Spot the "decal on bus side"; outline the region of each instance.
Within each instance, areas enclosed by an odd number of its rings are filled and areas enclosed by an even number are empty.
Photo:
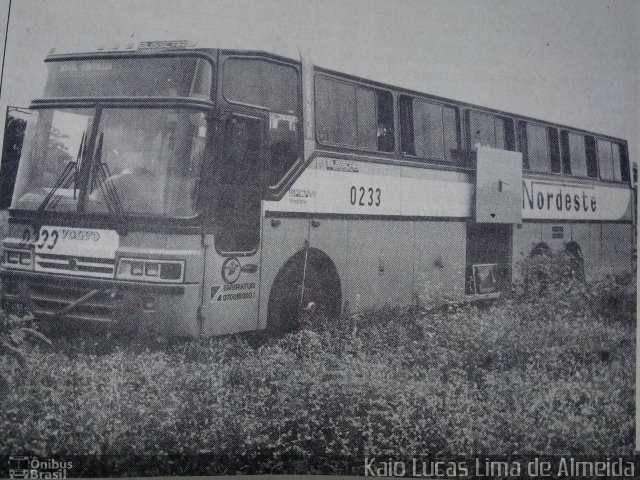
[[[256,282],[244,282],[246,283],[236,284],[215,285],[211,287],[211,300],[218,301],[243,300],[257,297],[256,296]]]
[[[529,219],[569,219],[592,220],[616,220],[623,219],[628,214],[631,198],[629,189],[595,185],[574,185],[531,180],[523,180],[522,187],[522,199],[523,217]]]

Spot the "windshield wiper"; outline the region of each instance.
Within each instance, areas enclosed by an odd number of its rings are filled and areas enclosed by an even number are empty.
[[[77,185],[78,165],[82,163],[82,159],[85,146],[86,136],[86,132],[83,132],[77,156],[76,161],[70,161],[65,167],[56,181],[56,182],[37,209],[37,211],[43,211],[46,209],[54,195],[59,188],[68,188],[73,181],[74,189],[74,200],[76,200]],[[58,196],[56,200],[51,205],[54,209],[62,197]]]
[[[100,133],[93,161],[93,166],[96,170],[95,181],[99,183],[99,187],[109,212],[113,215],[117,225],[117,232],[122,235],[127,235],[127,224],[121,200],[116,187],[111,178],[111,174],[108,165],[101,161],[103,144],[104,133]]]

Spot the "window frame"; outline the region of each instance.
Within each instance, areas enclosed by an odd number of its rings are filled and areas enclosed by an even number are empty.
[[[573,129],[560,127],[559,144],[560,142],[561,162],[563,174],[564,175],[577,179],[596,181],[601,181],[600,175],[599,162],[597,152],[597,136],[591,133],[578,131]],[[569,136],[572,134],[582,137],[584,145],[585,165],[586,175],[576,175],[573,171],[573,165],[571,157],[571,152]],[[595,148],[595,153],[594,153],[596,173],[593,177],[589,175],[589,153],[587,147],[588,136],[594,140]],[[566,160],[568,160],[570,171],[568,174],[565,168],[566,164]]]
[[[296,73],[298,90],[296,93],[297,108],[296,113],[301,123],[302,117],[302,97],[301,93],[302,83],[302,77],[300,69],[293,63],[282,60],[275,59],[258,55],[228,55],[223,58],[219,68],[219,76],[220,90],[222,98],[225,102],[231,105],[238,105],[254,109],[258,109],[263,111],[276,113],[291,114],[290,111],[276,110],[272,110],[265,106],[232,100],[227,97],[224,86],[225,65],[228,60],[258,60],[283,66],[290,68]]]
[[[596,153],[598,168],[598,179],[603,182],[613,183],[617,184],[629,182],[625,179],[625,175],[623,167],[623,150],[626,149],[626,145],[621,141],[593,135],[596,142]],[[612,163],[614,175],[615,177],[615,157],[613,154],[613,148],[618,147],[618,156],[620,179],[614,179],[616,178],[608,179],[602,177],[602,171],[600,168],[600,158],[598,146],[598,142],[606,142],[611,145]],[[626,155],[625,151],[624,155]]]
[[[298,125],[296,143],[297,158],[289,168],[274,185],[270,185],[265,180],[264,185],[264,199],[278,198],[279,194],[305,162],[304,153],[304,109],[302,64],[291,59],[275,56],[271,54],[262,52],[249,52],[243,54],[230,50],[220,50],[220,55],[216,72],[214,91],[221,102],[225,102],[229,107],[238,106],[243,108],[233,110],[233,115],[239,116],[246,115],[267,115],[265,126],[267,133],[263,140],[263,149],[267,145],[267,141],[271,139],[268,130],[269,112],[290,115],[292,113],[278,110],[271,110],[263,106],[230,100],[226,97],[224,89],[224,65],[226,61],[231,59],[250,60],[260,60],[290,68],[296,72],[297,82],[296,98],[298,107],[295,115],[298,120]],[[266,174],[262,176],[266,178]]]
[[[464,163],[452,158],[450,160],[445,157],[441,158],[437,157],[422,156],[405,152],[402,143],[404,138],[403,133],[406,127],[403,123],[401,115],[401,102],[403,97],[412,101],[412,115],[413,113],[413,101],[418,101],[443,108],[452,108],[455,114],[455,122],[457,150],[462,150],[462,133],[461,124],[460,107],[454,104],[435,100],[405,93],[398,93],[397,98],[396,106],[398,113],[398,131],[400,138],[399,151],[400,155],[413,161],[418,161],[422,163],[431,162],[437,162],[446,165],[460,166]],[[442,132],[443,146],[443,150],[447,148],[444,141],[446,130],[444,124],[444,116],[443,119],[443,128]],[[415,132],[412,132],[413,140],[413,147],[415,152]],[[411,119],[413,129],[414,118]]]
[[[394,90],[368,84],[367,83],[345,78],[329,73],[322,71],[315,71],[313,84],[314,118],[314,128],[315,140],[319,146],[334,148],[339,148],[361,152],[371,153],[391,156],[397,154],[398,147],[397,132],[398,134],[397,106],[394,97],[397,97]],[[393,112],[392,118],[393,126],[393,149],[389,151],[381,150],[377,147],[374,149],[368,149],[354,145],[332,142],[321,139],[319,135],[318,107],[317,80],[320,76],[324,77],[334,82],[344,84],[355,87],[357,93],[357,88],[364,88],[373,91],[375,98],[375,120],[377,125],[379,111],[377,90],[386,92],[391,95]],[[356,122],[355,131],[357,144],[358,133],[357,124]],[[357,104],[354,113],[357,122]]]
[[[472,106],[465,107],[465,126],[469,150],[473,151],[477,142],[474,143],[473,134],[471,130],[471,115],[474,113],[491,117],[493,121],[493,129],[494,145],[490,148],[496,148],[498,137],[496,133],[496,120],[500,120],[504,122],[510,122],[513,133],[513,149],[501,148],[502,150],[518,152],[519,146],[519,142],[517,128],[517,118],[507,114],[488,111]],[[506,144],[506,134],[504,138]]]
[[[548,174],[556,176],[561,176],[565,174],[562,160],[561,143],[561,136],[558,128],[552,124],[546,124],[540,121],[521,119],[516,120],[516,129],[519,130],[516,134],[518,141],[518,150],[523,156],[523,171],[535,174]],[[535,170],[530,167],[528,146],[529,148],[529,138],[527,128],[528,124],[543,128],[545,132],[547,147],[548,170]],[[560,169],[556,172],[552,171],[553,161],[552,142],[549,133],[550,128],[555,130],[558,137],[557,148],[555,153],[558,158]],[[522,143],[523,137],[525,144]]]

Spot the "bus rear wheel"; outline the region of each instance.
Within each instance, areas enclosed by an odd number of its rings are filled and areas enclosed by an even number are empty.
[[[340,312],[340,282],[334,265],[326,256],[311,249],[307,254],[306,267],[304,251],[295,256],[284,266],[275,279],[270,296],[267,323],[267,331],[270,335],[277,336],[297,330],[305,326],[305,321],[326,317],[337,317]]]

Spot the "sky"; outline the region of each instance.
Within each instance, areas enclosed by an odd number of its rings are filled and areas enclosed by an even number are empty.
[[[14,0],[11,7],[0,109],[8,105],[25,106],[43,91],[46,71],[42,60],[52,47],[58,52],[95,50],[99,45],[125,44],[131,41],[155,39],[185,39],[196,41],[198,46],[259,49],[297,58],[302,54],[318,65],[409,88],[552,121],[628,139],[633,162],[640,160],[640,2],[629,0],[502,1],[432,0],[240,0],[236,1],[156,0]],[[0,0],[0,15],[5,11],[9,0]]]

